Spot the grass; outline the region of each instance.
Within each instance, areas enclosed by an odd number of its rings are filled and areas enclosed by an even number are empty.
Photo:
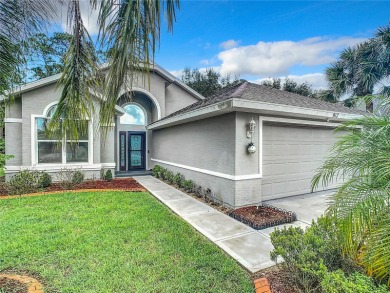
[[[68,193],[0,200],[0,270],[29,271],[43,281],[45,292],[241,292],[253,292],[250,276],[231,258],[146,192],[133,193],[125,192],[96,192]]]

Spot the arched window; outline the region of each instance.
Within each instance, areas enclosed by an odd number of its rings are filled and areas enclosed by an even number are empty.
[[[144,110],[139,106],[134,104],[130,104],[123,107],[125,111],[125,114],[120,117],[120,123],[123,124],[142,125],[146,125],[146,116]]]
[[[52,118],[56,110],[57,106],[57,104],[53,105],[46,111],[45,117],[46,116],[48,118]]]

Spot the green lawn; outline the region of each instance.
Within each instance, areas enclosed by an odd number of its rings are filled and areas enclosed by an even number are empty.
[[[254,292],[249,275],[235,261],[224,254],[221,250],[147,193],[112,192],[70,193],[0,200],[0,271],[11,268],[21,271],[27,270],[36,274],[44,281],[45,292],[230,292]]]

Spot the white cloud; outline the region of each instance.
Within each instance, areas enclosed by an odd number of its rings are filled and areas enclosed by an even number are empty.
[[[229,49],[233,48],[238,46],[240,42],[238,41],[236,41],[232,39],[230,40],[228,40],[221,43],[220,46],[221,47],[226,50]]]
[[[322,37],[316,37],[295,42],[291,41],[261,42],[254,45],[242,46],[223,51],[218,54],[218,58],[222,61],[221,68],[221,73],[224,74],[228,73],[245,75],[243,74],[266,76],[288,74],[290,68],[296,65],[307,66],[312,66],[328,64],[337,58],[337,53],[342,49],[355,44],[364,40],[363,38],[343,37],[334,39]]]
[[[172,70],[168,72],[170,73],[177,78],[181,79],[181,78],[183,75],[183,69],[179,69],[181,70]]]
[[[296,82],[300,84],[306,82],[311,85],[313,89],[318,90],[327,88],[327,83],[325,79],[325,75],[322,73],[311,73],[313,74],[297,75],[288,75],[287,77],[294,80]],[[258,79],[253,81],[254,83],[258,83],[259,84],[264,81],[266,80],[270,80],[273,78],[261,78],[263,79]],[[285,77],[281,77],[282,82],[287,78]]]

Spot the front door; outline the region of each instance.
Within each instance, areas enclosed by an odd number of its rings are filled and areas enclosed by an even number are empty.
[[[145,161],[146,153],[145,151],[146,147],[145,136],[145,132],[128,132],[128,170],[144,170],[145,168]]]

